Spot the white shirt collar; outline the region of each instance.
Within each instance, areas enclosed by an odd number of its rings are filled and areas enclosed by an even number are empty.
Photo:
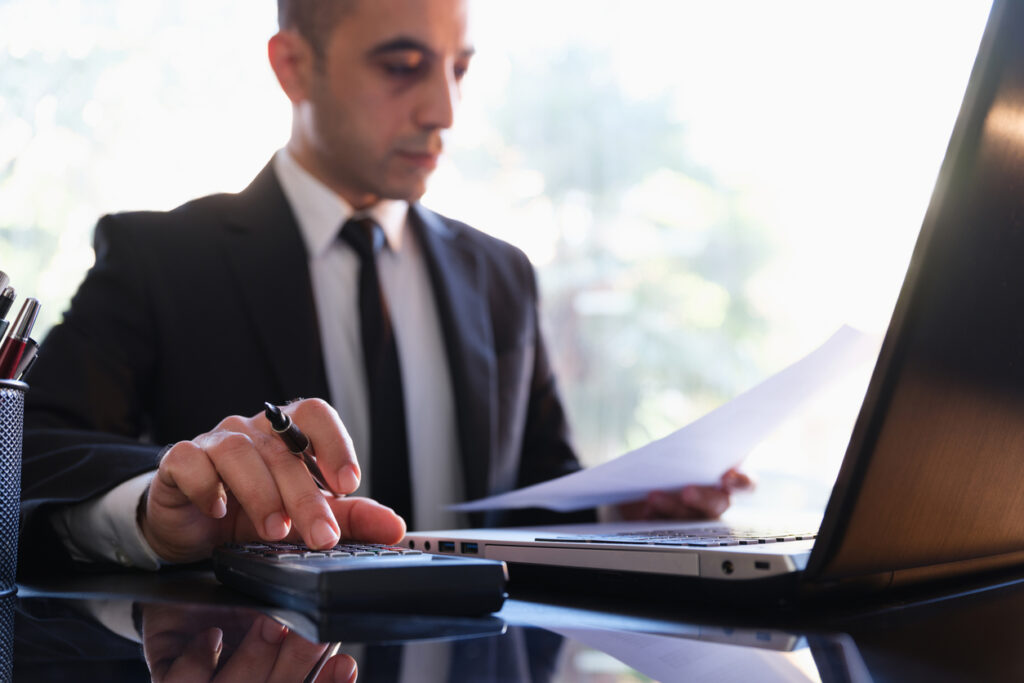
[[[341,226],[356,213],[349,203],[303,168],[283,147],[275,155],[273,161],[274,170],[293,211],[310,257],[316,257],[327,251],[337,239]],[[381,225],[390,249],[396,252],[401,250],[409,203],[401,200],[381,200],[370,208],[359,213],[370,216]]]

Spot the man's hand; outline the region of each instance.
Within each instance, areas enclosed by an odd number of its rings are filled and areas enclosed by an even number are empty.
[[[210,557],[215,547],[226,542],[262,539],[268,541],[302,541],[312,548],[331,548],[342,537],[380,543],[397,543],[405,533],[405,522],[391,510],[367,498],[334,497],[319,490],[301,460],[287,450],[262,413],[249,418],[234,416],[224,419],[213,431],[174,445],[162,459],[140,515],[140,526],[149,545],[167,562],[191,562]],[[360,470],[349,435],[333,407],[320,399],[305,399],[283,408],[310,439],[327,482],[339,493],[351,493],[359,484]]]
[[[331,655],[329,645],[309,642],[270,617],[249,609],[212,607],[208,609],[164,603],[141,604],[143,653],[155,683],[192,683],[208,681],[249,683],[265,681],[299,680],[304,676],[309,680],[352,683],[356,680],[357,663],[346,654]]]
[[[687,486],[674,491],[651,491],[644,500],[619,505],[619,510],[624,519],[631,521],[640,520],[682,520],[715,519],[722,515],[730,505],[730,494],[735,491],[748,490],[753,487],[753,482],[749,477],[734,468],[722,474],[719,486]]]

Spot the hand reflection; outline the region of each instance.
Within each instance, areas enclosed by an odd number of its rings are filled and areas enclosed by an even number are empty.
[[[170,604],[142,604],[143,652],[153,680],[160,683],[207,681],[251,683],[257,681],[304,681],[355,683],[357,676],[356,661],[345,654],[336,654],[336,647],[310,642],[269,617],[252,610],[238,609],[186,609]]]

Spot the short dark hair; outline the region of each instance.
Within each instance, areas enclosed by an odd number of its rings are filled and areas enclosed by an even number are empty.
[[[318,58],[324,58],[329,37],[341,18],[354,8],[356,0],[277,0],[279,29],[295,30],[309,42]]]

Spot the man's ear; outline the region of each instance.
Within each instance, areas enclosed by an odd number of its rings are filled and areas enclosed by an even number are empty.
[[[281,30],[269,39],[268,46],[268,55],[271,66],[282,89],[294,105],[307,99],[315,65],[315,57],[311,44],[296,32],[291,30]]]

